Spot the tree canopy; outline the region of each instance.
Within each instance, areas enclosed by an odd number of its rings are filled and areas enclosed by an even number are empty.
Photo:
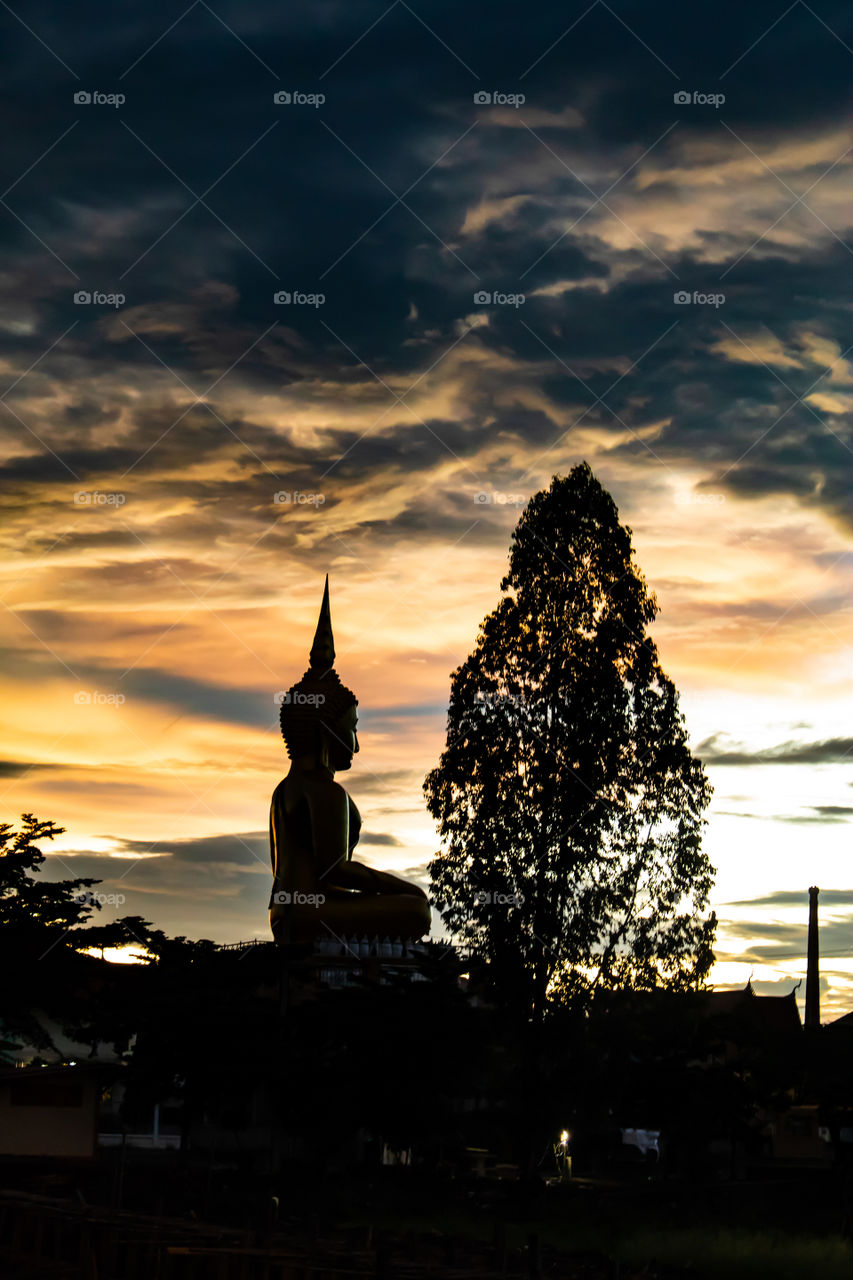
[[[711,965],[715,917],[705,914],[714,871],[701,847],[702,815],[712,793],[701,763],[691,752],[675,686],[661,669],[656,647],[647,632],[659,609],[634,561],[630,530],[620,523],[615,504],[584,462],[532,498],[515,528],[500,603],[482,624],[474,651],[452,676],[445,751],[424,784],[428,807],[437,821],[444,846],[429,866],[433,896],[452,935],[488,958],[496,985],[508,1000],[540,1014],[552,998],[587,1000],[597,988],[683,989],[703,984]]]
[[[0,1016],[0,1062],[16,1060],[23,1046],[55,1056],[58,1052],[50,1028],[94,1049],[98,1043],[110,1043],[122,1052],[127,1049],[135,1029],[126,990],[132,976],[116,972],[126,967],[108,965],[96,974],[97,961],[79,953],[131,945],[139,948],[140,958],[167,963],[171,970],[215,949],[210,940],[190,941],[183,937],[171,939],[140,916],[125,916],[105,924],[91,923],[101,907],[100,895],[93,889],[102,881],[81,876],[50,881],[40,874],[46,858],[38,844],[64,833],[64,828],[25,812],[17,829],[10,823],[0,823],[0,962],[7,973],[15,972],[15,982],[7,984]]]
[[[23,813],[18,831],[9,823],[0,823],[0,927],[7,929],[21,929],[65,932],[88,921],[99,904],[89,890],[100,881],[90,878],[73,878],[53,881],[40,878],[40,872],[46,857],[37,846],[40,841],[51,840],[65,831],[51,820],[43,821],[28,813]]]

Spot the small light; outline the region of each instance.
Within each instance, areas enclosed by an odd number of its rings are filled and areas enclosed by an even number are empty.
[[[564,1129],[561,1132],[560,1137],[560,1141],[561,1145],[567,1145],[570,1135],[568,1131]]]

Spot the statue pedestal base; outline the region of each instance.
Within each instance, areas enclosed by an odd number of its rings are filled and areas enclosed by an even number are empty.
[[[436,944],[428,941],[355,937],[338,939],[326,935],[308,943],[278,945],[284,965],[283,1003],[298,1003],[322,990],[361,987],[366,984],[383,984],[393,981],[423,982],[428,980],[423,968],[433,955]]]

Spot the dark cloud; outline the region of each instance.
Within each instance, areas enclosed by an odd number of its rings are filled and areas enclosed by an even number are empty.
[[[696,754],[708,764],[717,765],[821,764],[850,763],[853,758],[853,738],[834,738],[809,743],[785,742],[773,747],[750,751],[742,747],[727,746],[721,741],[724,735],[715,733],[696,746]],[[816,806],[817,812],[829,817],[842,815],[848,811],[836,806]]]
[[[265,831],[238,831],[230,835],[216,836],[200,836],[187,840],[157,840],[153,845],[144,840],[126,840],[116,836],[105,835],[99,838],[106,840],[118,840],[122,855],[137,853],[166,853],[177,859],[193,862],[214,862],[231,861],[236,848],[246,849],[269,844],[269,833]]]
[[[676,111],[672,91],[688,84],[726,89],[726,124],[761,150],[837,127],[846,115],[849,54],[832,32],[844,13],[839,3],[825,5],[820,20],[799,9],[747,38],[741,11],[727,4],[697,42],[693,18],[677,7],[623,6],[622,20],[597,6],[562,40],[568,17],[554,4],[522,16],[510,6],[474,6],[464,21],[447,5],[435,2],[422,23],[401,5],[385,13],[333,5],[333,22],[306,13],[291,22],[269,3],[212,13],[195,5],[164,35],[175,15],[154,8],[144,23],[98,13],[99,40],[91,44],[45,0],[31,11],[32,26],[48,49],[9,16],[7,95],[25,95],[38,82],[42,109],[9,138],[8,171],[20,174],[70,126],[74,126],[8,196],[24,223],[6,218],[7,258],[36,322],[6,336],[12,358],[26,368],[69,323],[77,326],[15,392],[10,403],[27,419],[26,395],[60,381],[74,397],[38,425],[40,435],[83,480],[130,467],[187,406],[186,393],[159,360],[198,390],[240,361],[221,388],[273,391],[321,377],[327,392],[353,383],[382,392],[371,373],[423,373],[457,336],[478,282],[495,289],[525,283],[524,321],[572,368],[589,356],[631,362],[676,319],[677,327],[607,401],[635,429],[667,417],[656,453],[731,463],[794,400],[760,364],[739,365],[715,350],[723,315],[672,310],[673,275],[637,240],[617,248],[601,237],[608,212],[589,195],[613,184],[618,200],[679,202],[684,185],[722,154],[747,155],[712,107]],[[727,285],[726,324],[749,337],[756,325],[769,323],[790,343],[805,322],[833,334],[843,297],[844,248],[831,238],[784,247],[771,236],[741,262]],[[820,502],[842,516],[850,488],[845,458],[821,423],[796,403],[784,427],[725,482],[743,493],[783,492]],[[529,376],[559,402],[586,396],[510,310],[496,310],[464,343],[537,363]],[[706,286],[708,252],[722,264],[748,247],[748,233],[700,226],[694,252],[653,246],[684,285]],[[235,442],[200,409],[155,445],[159,476]],[[49,244],[89,288],[122,286],[129,300],[119,315],[73,305],[74,279],[43,246]],[[229,426],[277,472],[281,464],[281,434],[241,422],[220,403]],[[9,479],[64,479],[63,463],[31,451],[6,463]],[[473,92],[487,84],[527,94],[526,111],[491,114],[474,108]],[[394,460],[338,428],[339,453],[354,445],[347,474],[367,475]],[[678,181],[622,176],[672,124],[675,128],[651,155],[679,165]],[[442,421],[429,426],[454,453],[471,457],[483,442],[483,432]],[[272,91],[297,81],[328,96],[324,108],[274,108]],[[96,81],[127,94],[123,108],[76,107],[73,90]],[[274,288],[320,288],[327,299],[322,309],[273,306]],[[409,431],[407,466],[426,466],[440,455],[435,437]],[[535,297],[535,288],[592,279],[605,286]],[[115,376],[110,391],[86,386],[107,353]],[[820,370],[810,364],[783,375],[799,396]],[[130,385],[170,397],[169,408],[128,398]],[[462,232],[463,224],[485,199],[502,210]],[[201,193],[233,164],[200,206],[182,183]],[[613,380],[609,371],[588,381],[596,396]],[[796,93],[777,77],[785,66],[796,69]],[[277,320],[278,327],[241,361],[245,349]],[[799,161],[805,184],[822,166]],[[122,445],[107,444],[123,412]],[[154,355],[122,328],[123,320],[153,348]],[[66,439],[74,431],[89,436],[89,448]],[[590,419],[608,425],[610,412],[600,407]],[[776,217],[774,204],[755,237]],[[558,243],[568,219],[581,219]],[[786,193],[767,175],[773,197]],[[404,206],[395,196],[415,184]]]
[[[403,704],[387,707],[359,708],[359,721],[367,728],[379,730],[392,729],[405,719],[430,719],[438,716],[443,720],[447,713],[447,701],[419,703]]]
[[[265,926],[271,881],[267,833],[248,832],[215,837],[170,841],[119,841],[123,856],[117,857],[80,849],[56,855],[45,845],[46,862],[42,871],[46,879],[62,879],[71,875],[98,879],[94,892],[105,896],[97,922],[105,922],[122,916],[139,915],[173,935],[202,936],[225,942],[267,935]]]
[[[813,813],[797,814],[768,814],[764,815],[741,811],[716,810],[717,815],[757,821],[765,821],[809,825],[814,824],[824,826],[846,822],[848,816],[853,816],[853,809],[846,809],[842,806],[815,806]]]
[[[737,907],[766,907],[770,908],[803,907],[807,913],[809,899],[807,890],[799,891],[790,891],[778,890],[761,897],[729,902],[723,905]],[[821,889],[819,899],[821,906],[848,907],[853,911],[853,890],[831,889]]]
[[[137,668],[122,678],[120,687],[127,691],[126,696],[167,704],[170,708],[204,718],[261,728],[277,723],[278,710],[273,701],[274,689],[266,696],[252,689],[227,688],[209,681],[193,679],[156,668]]]
[[[278,710],[274,700],[276,693],[287,686],[287,682],[277,681],[269,674],[269,690],[261,693],[257,687],[227,687],[214,681],[180,675],[158,667],[119,667],[73,659],[69,671],[77,680],[77,692],[69,697],[69,716],[73,709],[75,696],[84,704],[117,697],[125,699],[119,706],[131,700],[161,705],[171,711],[204,719],[264,729],[277,724]],[[6,662],[9,675],[14,671],[31,679],[44,675],[44,659],[7,650]]]
[[[259,861],[265,866],[269,866],[269,833],[266,829],[261,831],[235,833],[218,836],[176,840],[148,842],[143,840],[130,840],[107,835],[100,838],[115,841],[122,856],[153,854],[166,855],[179,862],[222,863],[244,862],[250,870],[254,870],[253,863]],[[401,847],[401,842],[391,834],[366,832],[361,835],[359,843],[364,844]]]
[[[27,761],[0,760],[0,777],[16,778],[24,776],[34,771],[42,773],[63,772],[69,769],[81,768],[75,765],[49,764],[41,762]]]
[[[416,770],[403,768],[390,770],[370,771],[363,769],[347,785],[347,789],[358,795],[383,795],[393,789],[406,787],[419,793],[423,777],[422,773]]]
[[[715,949],[718,959],[736,959],[758,965],[771,964],[787,960],[805,962],[807,941],[807,911],[801,925],[793,925],[762,919],[736,923],[728,927],[739,936],[753,939],[736,955],[731,952],[724,936],[719,936]],[[820,950],[822,962],[853,955],[853,925],[849,916],[844,920],[822,920],[820,928]]]

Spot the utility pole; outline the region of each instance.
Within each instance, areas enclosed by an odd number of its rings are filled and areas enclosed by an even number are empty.
[[[819,888],[809,887],[809,915],[805,1015],[805,1027],[820,1027],[819,960],[818,907]]]

